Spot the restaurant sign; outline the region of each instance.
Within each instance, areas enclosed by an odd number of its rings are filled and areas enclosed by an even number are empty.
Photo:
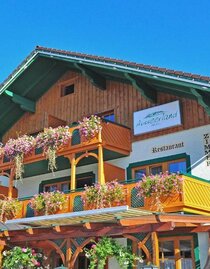
[[[181,119],[180,106],[179,101],[176,101],[158,106],[157,106],[146,109],[140,111],[134,112],[134,135],[138,135],[170,127],[181,125]]]

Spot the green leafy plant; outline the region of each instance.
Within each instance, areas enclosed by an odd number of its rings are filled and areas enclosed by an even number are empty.
[[[136,185],[136,187],[138,191],[138,196],[143,197],[150,197],[153,199],[158,211],[163,211],[163,207],[161,201],[161,197],[167,197],[172,194],[177,193],[181,193],[182,189],[182,185],[183,179],[181,175],[173,173],[171,174],[167,172],[155,175],[144,176],[141,181],[139,181]]]
[[[0,200],[0,220],[2,221],[6,221],[7,219],[11,219],[17,217],[20,212],[21,212],[22,206],[20,201],[17,200],[19,199],[9,198],[5,198],[4,200]]]
[[[125,202],[125,190],[123,189],[123,185],[119,184],[117,181],[113,181],[102,185],[100,184],[95,184],[92,186],[85,186],[85,190],[82,195],[83,204],[90,209],[95,209],[109,207],[113,206],[120,205]]]
[[[111,257],[115,257],[117,260],[121,268],[123,269],[133,265],[135,261],[138,261],[143,262],[142,258],[138,257],[134,254],[127,248],[121,245],[115,240],[111,238],[106,237],[102,237],[98,242],[92,241],[92,245],[90,249],[85,248],[84,250],[86,256],[90,261],[89,269],[95,269],[96,267],[99,269],[104,269],[104,267],[106,263],[107,258]]]
[[[5,250],[3,253],[3,269],[40,269],[49,268],[49,266],[44,266],[42,265],[43,261],[45,258],[42,253],[39,253],[32,249],[27,247],[28,248],[22,248],[18,246],[14,246],[11,250]]]
[[[63,210],[64,209],[66,205],[67,199],[66,195],[62,192],[58,191],[53,191],[55,192],[46,192],[35,195],[30,201],[30,206],[37,214],[41,214],[48,215],[57,213],[59,210]]]

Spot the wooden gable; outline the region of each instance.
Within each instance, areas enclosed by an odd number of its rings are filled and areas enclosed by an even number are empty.
[[[210,123],[210,118],[206,113],[203,107],[198,104],[196,100],[191,99],[184,97],[180,97],[164,92],[157,92],[157,103],[153,103],[143,96],[141,92],[128,83],[111,80],[106,80],[106,90],[103,91],[97,87],[85,76],[79,72],[71,71],[67,71],[45,94],[40,97],[36,104],[36,113],[25,112],[23,116],[4,134],[3,141],[5,142],[10,138],[24,133],[34,134],[49,126],[54,127],[65,124],[69,125],[82,119],[82,117],[94,114],[99,114],[109,111],[114,111],[116,122],[129,127],[133,129],[133,112],[161,104],[168,103],[172,101],[179,100],[181,104],[182,110],[183,124],[180,126],[154,132],[134,137],[134,140],[145,139],[151,137],[192,128]],[[74,85],[74,92],[63,96],[63,89],[70,85]]]

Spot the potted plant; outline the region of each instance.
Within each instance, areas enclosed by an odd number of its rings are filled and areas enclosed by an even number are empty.
[[[95,269],[96,267],[99,269],[104,269],[107,258],[111,257],[115,257],[117,260],[120,266],[120,268],[128,268],[128,266],[132,266],[133,265],[135,261],[143,262],[142,258],[138,257],[134,254],[127,248],[121,245],[115,240],[111,238],[106,237],[102,237],[98,242],[92,241],[92,245],[90,249],[85,248],[84,250],[86,256],[90,261],[89,269]]]
[[[31,153],[34,149],[35,144],[35,140],[32,136],[24,135],[20,137],[19,137],[16,139],[9,139],[7,143],[5,144],[4,149],[4,153],[7,158],[15,163],[15,178],[18,179],[22,179],[23,174],[24,170],[23,161],[24,155],[27,155]]]
[[[62,192],[58,191],[53,191],[55,192],[45,192],[35,195],[30,201],[30,206],[35,212],[35,214],[40,215],[48,215],[58,213],[58,211],[65,209],[67,203],[67,199],[66,195]]]
[[[156,206],[158,211],[163,211],[163,206],[161,200],[161,198],[170,196],[171,195],[177,193],[181,193],[182,189],[182,183],[183,179],[181,175],[173,173],[171,174],[167,172],[155,175],[144,176],[141,181],[139,181],[136,185],[136,187],[138,191],[138,196],[143,197],[150,198],[153,200],[151,204],[151,206],[155,205]]]
[[[14,246],[11,250],[7,250],[3,251],[3,269],[34,269],[32,268],[40,269],[49,268],[49,266],[43,266],[42,263],[45,258],[46,260],[46,257],[41,253],[37,252],[34,250],[28,247],[24,247],[22,248],[18,246]]]
[[[119,205],[124,203],[125,201],[125,192],[123,188],[123,185],[119,184],[117,181],[113,181],[107,183],[103,185],[97,183],[91,186],[85,186],[85,189],[82,195],[82,199],[85,206],[90,209],[95,209],[109,207]]]
[[[17,200],[19,199],[9,198],[5,198],[4,200],[0,200],[0,220],[3,221],[7,221],[5,220],[16,218],[21,212],[22,206],[20,201]]]
[[[90,117],[84,117],[82,121],[79,122],[80,125],[79,128],[80,135],[84,137],[87,140],[89,140],[95,137],[99,132],[102,128],[101,123],[101,118],[95,115],[91,115]]]
[[[56,161],[57,156],[56,154],[57,150],[61,148],[62,146],[67,145],[71,137],[68,126],[64,127],[60,126],[56,128],[48,128],[44,129],[44,132],[39,133],[36,138],[36,148],[43,148],[44,153],[49,162],[48,163],[48,169],[53,172],[56,168],[57,170]]]

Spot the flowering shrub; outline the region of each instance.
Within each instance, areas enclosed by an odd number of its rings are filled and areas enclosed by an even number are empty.
[[[107,258],[112,257],[116,257],[117,260],[120,266],[120,268],[128,268],[128,266],[132,266],[133,265],[135,260],[137,260],[141,262],[143,262],[142,258],[140,257],[135,256],[137,255],[131,253],[127,248],[119,244],[116,240],[110,238],[104,237],[103,238],[99,240],[99,242],[92,241],[93,243],[91,249],[83,249],[85,250],[85,254],[86,256],[90,261],[89,269],[95,269],[96,267],[99,269],[104,269],[104,268]]]
[[[36,213],[41,214],[49,215],[50,214],[54,214],[59,210],[61,210],[65,208],[66,200],[67,199],[64,193],[63,193],[59,191],[55,191],[53,192],[46,192],[38,194],[33,197],[30,202],[30,206]]]
[[[173,174],[175,173],[170,174],[167,172],[157,175],[144,176],[141,181],[139,181],[136,185],[136,187],[138,191],[138,195],[142,197],[151,197],[155,199],[155,203],[160,211],[163,211],[162,205],[160,199],[161,196],[168,196],[172,193],[181,193],[181,187],[183,179],[182,178],[179,174]]]
[[[17,216],[20,212],[22,208],[22,206],[18,199],[8,198],[3,199],[5,200],[0,200],[0,221],[6,221],[7,219],[11,219]]]
[[[88,140],[95,137],[99,132],[102,128],[101,123],[101,118],[95,115],[91,115],[90,117],[85,117],[80,123],[79,121],[80,127],[79,132],[80,130],[80,135],[84,137]]]
[[[125,201],[125,192],[122,185],[115,181],[114,181],[103,184],[105,185],[95,184],[92,186],[85,186],[85,190],[82,195],[82,199],[85,206],[92,209],[99,208],[110,207],[116,204],[120,204],[119,205]]]
[[[16,139],[9,139],[7,143],[5,144],[4,149],[4,155],[12,161],[14,160],[15,164],[15,173],[16,179],[22,179],[22,177],[24,170],[23,161],[24,155],[26,155],[32,153],[33,150],[35,145],[35,140],[32,136],[24,135],[20,137],[19,137]]]
[[[71,137],[68,126],[64,127],[58,126],[60,127],[54,128],[46,128],[43,132],[38,134],[36,138],[36,147],[39,148],[43,148],[44,152],[46,155],[46,157],[49,161],[48,166],[49,170],[53,172],[57,168],[56,163],[56,151],[61,147],[64,145],[68,144],[69,141]]]
[[[23,248],[16,246],[9,250],[5,250],[3,253],[3,268],[6,269],[34,269],[32,268],[40,269],[49,268],[48,266],[44,266],[42,265],[43,259],[47,259],[44,257],[42,253],[38,253],[34,250],[30,248]]]

